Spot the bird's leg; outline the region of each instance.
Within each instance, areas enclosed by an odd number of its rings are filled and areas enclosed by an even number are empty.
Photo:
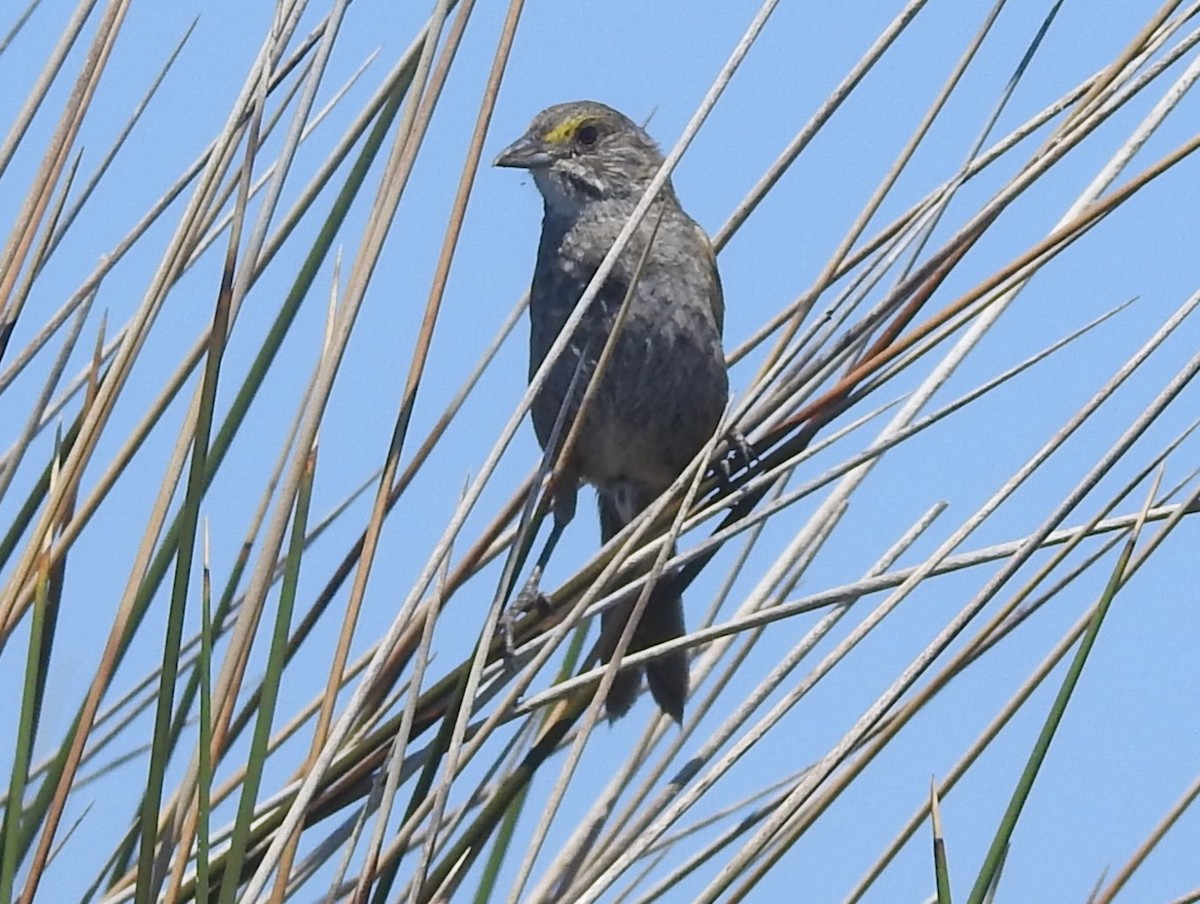
[[[554,549],[567,525],[568,521],[560,518],[556,507],[551,531],[533,568],[528,579],[517,597],[516,607],[524,613],[537,608],[545,608],[548,604],[546,597],[540,590],[540,580]]]
[[[759,462],[753,448],[743,433],[735,426],[731,426],[726,433],[726,440],[728,451],[718,464],[715,470],[718,478],[727,488],[731,488],[733,474],[745,468],[749,469]]]
[[[550,608],[548,599],[540,590],[540,581],[545,568],[563,532],[575,515],[577,490],[572,481],[566,481],[570,485],[553,487],[553,499],[552,503],[553,525],[528,579],[514,602],[504,614],[501,621],[501,630],[503,634],[506,656],[511,659],[515,648],[513,637],[514,626],[518,617],[536,610],[546,611]]]

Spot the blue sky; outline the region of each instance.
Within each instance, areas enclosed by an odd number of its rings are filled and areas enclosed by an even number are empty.
[[[932,403],[942,405],[1124,301],[1130,307],[1053,358],[889,454],[868,480],[792,598],[856,580],[929,505],[945,500],[949,509],[901,564],[916,564],[1001,486],[1196,289],[1197,163],[1191,159],[1143,191],[1035,277]],[[1083,900],[1102,873],[1120,866],[1192,780],[1200,757],[1196,526],[1185,522],[1118,598],[1014,839],[998,901]],[[987,3],[967,2],[928,6],[721,253],[729,349],[811,286],[929,105],[987,11]],[[269,4],[178,2],[134,5],[79,141],[88,175],[192,18],[200,19],[178,63],[35,290],[12,343],[18,349],[211,139],[224,120],[270,19]],[[483,153],[485,164],[547,104],[578,98],[601,99],[640,121],[669,149],[755,13],[753,3],[528,3]],[[504,9],[486,4],[474,16],[373,280],[324,424],[314,512],[327,512],[381,463]],[[840,900],[944,772],[1105,584],[1111,556],[945,691],[824,815],[756,891],[756,900]],[[782,3],[675,173],[676,190],[690,214],[713,233],[896,13],[898,3]],[[540,200],[525,174],[483,167],[476,182],[407,448],[414,450],[528,284],[540,221]],[[820,758],[986,580],[991,566],[927,583],[878,629],[715,789],[707,806],[728,804]],[[525,387],[524,320],[385,530],[357,646],[384,632],[470,477],[477,472]],[[179,402],[75,551],[43,731],[51,738],[66,728],[130,569],[134,548],[102,539],[141,530],[186,407]],[[227,574],[321,345],[326,299],[308,300],[278,366],[211,495],[215,569]],[[1050,6],[1019,0],[1006,5],[976,62],[870,227],[869,236],[957,171]],[[1195,327],[1187,323],[965,546],[971,549],[1020,537],[1034,529],[1195,351]],[[1012,206],[935,297],[932,312],[1042,239],[1192,58],[1194,50]],[[1158,7],[1137,2],[1065,5],[993,133],[996,139],[1114,59]],[[955,893],[964,895],[1057,685],[1060,668],[942,806]],[[286,204],[423,22],[426,5],[355,0],[335,50],[321,103],[376,49],[380,56],[301,153]],[[211,316],[225,237],[175,288],[95,460],[105,462]],[[52,869],[47,901],[77,895],[122,825],[123,807],[104,803],[140,793],[144,770],[127,766],[96,787],[96,808],[83,820],[73,859]],[[228,404],[308,244],[289,242],[250,295],[229,346],[223,401]],[[1189,811],[1128,887],[1124,901],[1166,901],[1196,887],[1200,818]],[[46,2],[0,61],[0,113],[9,124],[68,15],[69,4]],[[135,310],[180,210],[178,205],[104,282],[85,336],[105,310],[112,332]],[[1189,387],[1066,524],[1080,523],[1196,416],[1196,392]],[[0,213],[11,223],[70,82],[63,78],[0,185]],[[882,877],[868,901],[921,901],[933,891],[925,829]],[[644,724],[646,710],[597,735],[565,814],[575,813]],[[1042,132],[961,191],[933,239],[944,240],[1038,149]],[[815,614],[775,623],[723,699],[732,707],[811,626]],[[538,458],[531,428],[523,426],[464,536],[473,536]],[[360,501],[307,558],[301,595],[315,593],[370,510]],[[490,586],[484,580],[462,601],[438,648],[441,664],[458,662],[482,620]],[[590,557],[597,540],[589,503],[584,502],[546,577],[552,587]],[[1198,105],[1189,97],[1133,161],[1119,184],[1192,136]],[[0,395],[1,445],[9,447],[49,358]],[[807,500],[777,518],[758,557],[769,562],[817,507]],[[865,447],[879,429],[872,424],[803,467],[798,484]],[[920,363],[867,401],[881,404],[915,388],[931,365]],[[1165,484],[1185,479],[1197,461],[1194,438],[1166,462]],[[339,238],[350,261],[362,233],[368,191]],[[693,591],[689,617],[697,621],[721,576],[720,563]],[[115,682],[122,690],[158,661],[150,642]],[[23,638],[0,654],[0,682],[20,674]],[[731,372],[735,394],[753,378],[762,350]],[[16,724],[16,695],[0,695],[0,725]],[[879,599],[869,598],[835,633],[842,637]],[[16,490],[0,502],[6,524],[24,496]],[[676,893],[686,901],[709,877],[705,872]],[[36,457],[15,485],[26,488],[43,460]],[[317,647],[311,663],[322,677],[328,649]],[[162,636],[158,606],[146,637]],[[1144,488],[1118,510],[1137,510]],[[283,705],[309,699],[306,686]],[[328,262],[316,285],[334,279]]]

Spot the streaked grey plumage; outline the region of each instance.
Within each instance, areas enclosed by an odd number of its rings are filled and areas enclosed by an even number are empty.
[[[728,386],[722,345],[723,299],[711,245],[702,229],[682,210],[668,182],[642,222],[531,406],[537,439],[545,449],[563,405],[570,425],[657,222],[657,233],[637,283],[612,358],[589,404],[571,460],[559,464],[563,476],[554,507],[557,520],[566,521],[573,515],[575,490],[581,480],[597,488],[602,538],[606,542],[665,490],[712,436],[726,405]],[[536,372],[593,275],[663,161],[650,136],[625,116],[602,104],[584,101],[557,105],[539,113],[524,136],[499,155],[497,165],[529,168],[544,201],[544,219],[531,291],[530,377]],[[668,592],[652,595],[629,646],[631,653],[683,634],[682,599]],[[688,690],[687,657],[680,651],[654,660],[646,668],[650,690],[661,708],[679,722]],[[636,698],[640,676],[637,669],[623,669],[615,679],[605,703],[610,718],[625,714]],[[605,613],[606,662],[630,612],[633,602]],[[577,368],[582,370],[574,392],[569,391]]]

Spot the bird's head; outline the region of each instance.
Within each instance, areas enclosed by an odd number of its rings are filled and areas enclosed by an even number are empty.
[[[537,115],[524,135],[501,152],[495,160],[495,166],[529,169],[549,208],[566,212],[577,210],[592,201],[619,199],[638,200],[663,162],[663,157],[654,142],[644,130],[621,113],[603,104],[590,101],[578,101],[551,106]],[[663,193],[668,195],[672,192],[668,183]]]

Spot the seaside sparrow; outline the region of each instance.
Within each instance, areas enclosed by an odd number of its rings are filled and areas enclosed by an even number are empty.
[[[562,410],[564,418],[556,439],[561,448],[632,281],[638,277],[610,359],[584,411],[577,440],[566,461],[558,461],[552,505],[557,533],[572,519],[578,485],[585,481],[597,489],[602,540],[606,543],[673,482],[714,433],[726,405],[728,386],[722,343],[723,298],[713,252],[706,234],[681,208],[669,181],[661,190],[533,402],[531,414],[538,441],[545,450]],[[552,106],[536,116],[526,134],[500,153],[495,165],[528,169],[545,203],[542,230],[531,288],[530,378],[536,372],[595,272],[664,160],[647,132],[616,110],[597,102],[581,101]],[[684,630],[682,601],[665,576],[647,603],[628,649],[629,654],[680,636]],[[661,709],[680,722],[688,689],[687,653],[678,650],[645,664],[650,691]],[[605,701],[610,719],[626,713],[638,695],[640,668],[624,668],[617,674]],[[608,662],[637,597],[603,613],[600,654]],[[639,274],[638,266],[653,234],[653,242]]]

